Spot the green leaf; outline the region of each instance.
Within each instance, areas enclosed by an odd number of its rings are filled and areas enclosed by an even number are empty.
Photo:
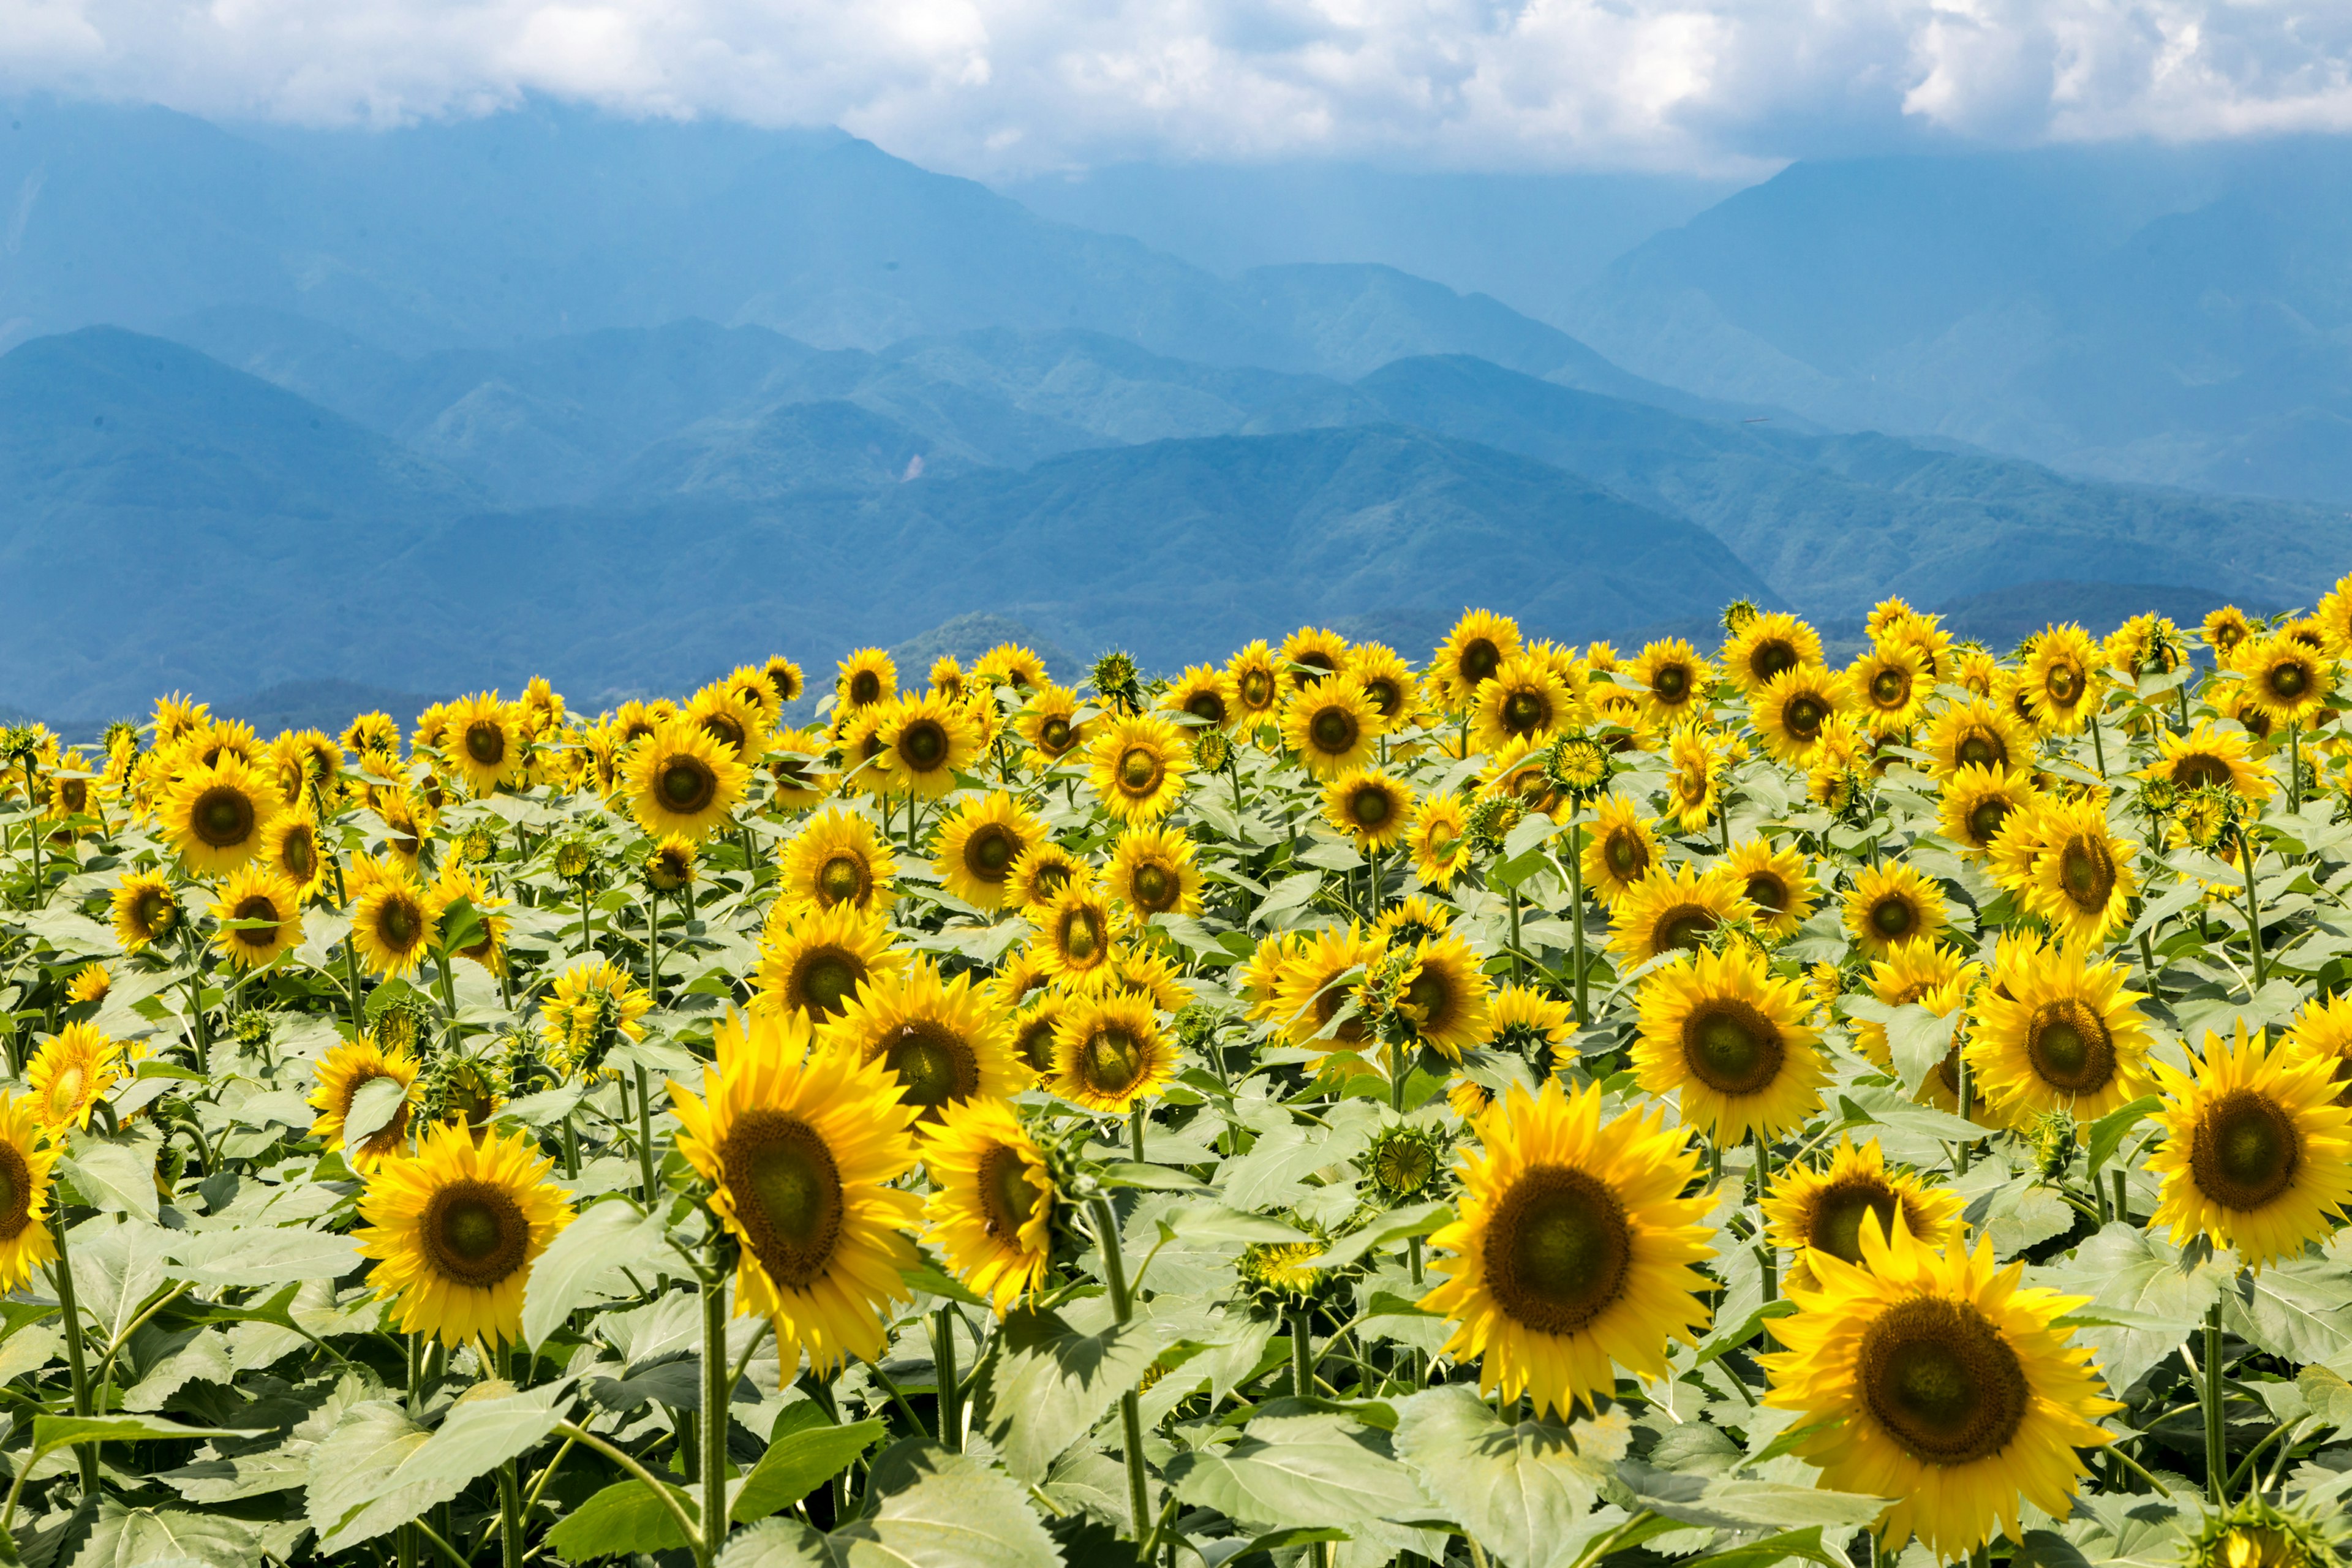
[[[1412,1515],[1427,1506],[1411,1472],[1392,1459],[1386,1434],[1336,1414],[1260,1417],[1251,1422],[1243,1439],[1228,1447],[1177,1454],[1165,1472],[1181,1501],[1216,1510],[1248,1528],[1268,1530],[1295,1525],[1344,1527],[1396,1514]]]
[[[586,1300],[596,1279],[614,1266],[643,1265],[647,1258],[666,1254],[667,1223],[660,1214],[647,1215],[630,1200],[614,1198],[593,1204],[556,1237],[532,1268],[525,1288],[521,1326],[524,1342],[535,1350]]]
[[[476,1384],[450,1411],[439,1427],[423,1437],[399,1409],[376,1401],[352,1407],[312,1457],[311,1520],[322,1551],[336,1551],[369,1539],[457,1496],[471,1480],[545,1441],[568,1402],[568,1387],[561,1384],[516,1394],[503,1383]]]
[[[1130,1161],[1109,1162],[1099,1168],[1098,1177],[1106,1187],[1126,1187],[1144,1190],[1201,1193],[1208,1191],[1206,1184],[1181,1169]]]
[[[655,1491],[640,1480],[631,1479],[607,1487],[593,1494],[548,1532],[548,1546],[565,1562],[579,1563],[609,1556],[686,1550],[688,1546],[672,1513]],[[688,1519],[699,1523],[698,1504],[685,1490],[665,1484],[665,1489],[682,1507]]]
[[[1157,1222],[1162,1240],[1181,1237],[1189,1241],[1207,1242],[1295,1244],[1310,1239],[1305,1234],[1276,1217],[1243,1213],[1220,1204],[1188,1205],[1171,1210]]]
[[[341,1139],[345,1149],[359,1149],[392,1122],[407,1098],[407,1086],[386,1075],[367,1079],[353,1094],[345,1118]]]
[[[77,1134],[71,1141],[72,1153],[59,1156],[55,1167],[86,1203],[103,1211],[131,1214],[153,1225],[159,1216],[152,1150],[142,1143]]]
[[[1892,1058],[1906,1094],[1916,1094],[1927,1073],[1940,1064],[1948,1053],[1959,1012],[1936,1016],[1915,1002],[1894,1008],[1885,1024]]]
[[[2105,1163],[2111,1158],[2131,1130],[2163,1103],[2159,1097],[2143,1096],[2099,1118],[2092,1124],[2085,1141],[2085,1154],[2088,1173],[2095,1176]]]
[[[827,1542],[834,1558],[847,1568],[1061,1568],[1062,1557],[1021,1490],[1010,1479],[974,1459],[919,1438],[901,1441],[877,1459],[870,1474],[871,1494],[881,1499],[877,1511],[835,1531]],[[761,1531],[782,1521],[771,1520],[755,1528]]]
[[[260,1560],[260,1526],[241,1519],[174,1508],[127,1508],[110,1497],[104,1499],[89,1533],[72,1558],[74,1568],[246,1568]]]
[[[1795,1304],[1784,1299],[1760,1304],[1738,1325],[1714,1332],[1700,1345],[1694,1366],[1703,1366],[1753,1341],[1769,1321],[1791,1314],[1796,1310]]]
[[[1427,1236],[1444,1226],[1453,1218],[1453,1206],[1444,1203],[1430,1203],[1389,1212],[1380,1219],[1330,1244],[1312,1266],[1332,1268],[1349,1267],[1371,1250],[1417,1236]]]
[[[256,1227],[175,1235],[166,1254],[168,1274],[205,1286],[268,1288],[310,1281],[337,1279],[359,1268],[362,1262],[355,1243],[347,1237],[294,1227]]]
[[[2335,1361],[2352,1351],[2352,1268],[2328,1258],[2302,1257],[2273,1263],[2247,1276],[2239,1294],[2225,1297],[2224,1324],[2260,1348],[2298,1364]]]
[[[1849,1559],[1824,1547],[1820,1525],[1782,1532],[1754,1542],[1686,1560],[1682,1568],[1768,1568],[1791,1558],[1800,1558],[1830,1568],[1850,1568]]]
[[[1398,1425],[1393,1440],[1396,1456],[1416,1472],[1425,1491],[1474,1539],[1484,1544],[1507,1568],[1549,1568],[1575,1563],[1589,1542],[1588,1518],[1627,1446],[1630,1426],[1622,1410],[1569,1426],[1535,1419],[1506,1424],[1467,1385],[1451,1384],[1421,1392],[1398,1402]]]
[[[2089,1326],[2077,1330],[2077,1340],[2096,1349],[2098,1363],[2110,1387],[2123,1390],[2189,1337],[2236,1274],[2234,1257],[2216,1258],[2200,1243],[2186,1252],[2153,1234],[2126,1224],[2110,1224],[2078,1246],[2071,1264],[2037,1273],[2034,1282],[2090,1298],[2091,1309],[2117,1308],[2139,1315],[2139,1322],[2152,1326]]]
[[[60,1448],[93,1442],[179,1439],[206,1441],[222,1437],[246,1437],[264,1436],[267,1429],[215,1429],[193,1426],[164,1417],[146,1415],[74,1416],[36,1415],[33,1426],[33,1459]]]
[[[833,1479],[887,1431],[887,1422],[869,1420],[847,1426],[819,1426],[793,1432],[774,1440],[744,1481],[729,1511],[734,1523],[751,1523],[799,1501]]]
[[[1889,1500],[1734,1477],[1710,1479],[1694,1474],[1669,1473],[1633,1460],[1619,1465],[1619,1478],[1635,1502],[1664,1517],[1694,1526],[1744,1531],[1759,1527],[1786,1530],[1817,1526],[1849,1528],[1872,1522],[1887,1508]]]
[[[1146,1316],[1089,1334],[1077,1332],[1054,1314],[1024,1310],[1008,1315],[1002,1331],[1004,1349],[991,1382],[984,1431],[1013,1476],[1033,1484],[1043,1480],[1054,1460],[1090,1429],[1122,1394],[1133,1389],[1168,1337]]]
[[[767,1519],[746,1530],[733,1533],[715,1559],[714,1568],[840,1568],[827,1539],[801,1520],[787,1516]]]

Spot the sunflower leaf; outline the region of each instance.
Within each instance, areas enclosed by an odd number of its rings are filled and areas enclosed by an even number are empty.
[[[788,1434],[773,1442],[744,1480],[729,1510],[734,1523],[751,1523],[795,1503],[842,1471],[887,1432],[887,1422],[868,1420],[847,1426],[818,1426]]]
[[[835,1558],[850,1568],[1061,1568],[1063,1558],[1015,1482],[978,1461],[920,1438],[905,1439],[877,1458],[870,1472],[871,1494],[881,1499],[877,1510],[835,1531],[825,1542]]]
[[[583,1563],[604,1557],[686,1551],[688,1544],[668,1505],[641,1480],[629,1479],[606,1487],[588,1499],[550,1531],[546,1544],[566,1563]],[[671,1499],[680,1504],[688,1519],[699,1522],[698,1500],[681,1489],[663,1483]]]
[[[2121,1308],[2139,1315],[2150,1326],[2095,1325],[2077,1329],[2078,1342],[2092,1345],[2111,1388],[2126,1389],[2190,1334],[2237,1273],[2233,1256],[2216,1257],[2200,1244],[2185,1250],[2134,1226],[2112,1223],[2079,1245],[2072,1263],[2036,1272],[2035,1283],[2091,1298],[2088,1309]]]
[[[646,1215],[627,1198],[613,1198],[593,1205],[555,1237],[533,1266],[525,1289],[521,1324],[524,1342],[534,1349],[542,1344],[593,1292],[596,1280],[609,1270],[645,1259],[660,1249],[667,1228],[661,1215]]]
[[[1590,1518],[1628,1444],[1631,1427],[1622,1409],[1568,1426],[1537,1419],[1505,1423],[1465,1384],[1428,1389],[1399,1402],[1394,1449],[1435,1502],[1507,1568],[1552,1568],[1576,1562],[1596,1531]]]
[[[1262,1417],[1250,1423],[1242,1440],[1227,1447],[1179,1454],[1165,1470],[1181,1501],[1213,1509],[1252,1530],[1291,1525],[1344,1527],[1391,1517],[1419,1517],[1430,1508],[1412,1473],[1392,1457],[1388,1434],[1334,1412]]]
[[[1003,1330],[1003,1350],[990,1384],[986,1410],[974,1412],[1013,1477],[1033,1483],[1043,1480],[1055,1458],[1092,1428],[1119,1396],[1133,1388],[1171,1336],[1147,1315],[1090,1333],[1080,1333],[1052,1313],[1024,1310],[1008,1315]]]
[[[2101,1117],[2094,1122],[2085,1139],[2087,1174],[2095,1177],[2103,1164],[2113,1156],[2131,1130],[2163,1103],[2159,1097],[2143,1096]]]
[[[395,1079],[386,1076],[374,1076],[360,1085],[350,1100],[341,1136],[345,1150],[359,1150],[393,1122],[407,1097],[407,1088]]]
[[[2239,1291],[2224,1298],[2224,1325],[2264,1351],[2297,1363],[2329,1363],[2341,1369],[2352,1363],[2352,1267],[2328,1258],[2296,1258],[2279,1261],[2246,1277]]]

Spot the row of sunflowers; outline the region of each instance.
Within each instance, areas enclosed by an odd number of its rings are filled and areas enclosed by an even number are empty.
[[[9,1413],[0,1555],[36,1563],[862,1564],[1768,1568],[1776,1562],[2319,1568],[2337,1562],[2352,1468],[2352,748],[2338,678],[2352,651],[2352,578],[2307,616],[2052,627],[2001,655],[1890,600],[1843,668],[1802,620],[1736,604],[1720,646],[1561,647],[1473,611],[1423,665],[1312,628],[1160,679],[1114,651],[1072,688],[1018,646],[912,674],[861,649],[820,695],[781,657],[671,700],[579,715],[546,683],[270,739],[177,694],[83,746],[29,725],[0,732],[0,1390]]]

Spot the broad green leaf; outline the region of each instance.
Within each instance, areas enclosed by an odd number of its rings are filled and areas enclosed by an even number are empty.
[[[633,1479],[604,1488],[569,1514],[548,1533],[548,1544],[564,1562],[582,1563],[602,1557],[686,1550],[688,1544],[670,1510],[646,1483]],[[689,1521],[700,1523],[697,1500],[680,1488],[666,1487]]]
[[[1090,1429],[1122,1394],[1134,1388],[1169,1337],[1146,1316],[1092,1333],[1080,1333],[1051,1313],[1020,1310],[1009,1315],[1003,1329],[1004,1349],[992,1380],[984,1431],[1014,1477],[1034,1483],[1043,1479],[1055,1458]]]
[[[524,1342],[536,1350],[586,1300],[596,1279],[614,1267],[642,1264],[666,1251],[667,1223],[659,1213],[647,1215],[630,1200],[614,1198],[593,1204],[556,1237],[532,1268],[525,1290],[521,1324]]]
[[[226,1387],[233,1384],[236,1373],[224,1332],[215,1327],[205,1327],[170,1336],[160,1336],[151,1324],[134,1334],[132,1343],[138,1347],[152,1336],[171,1348],[160,1354],[142,1346],[142,1364],[152,1355],[152,1364],[143,1364],[139,1381],[121,1394],[123,1410],[141,1413],[160,1410],[180,1389],[191,1381],[207,1382]]]
[[[363,1261],[350,1237],[289,1226],[226,1229],[174,1235],[166,1256],[166,1273],[204,1286],[270,1288],[292,1283],[337,1279],[359,1268]]]
[[[1182,1238],[1192,1242],[1248,1244],[1258,1243],[1294,1244],[1310,1239],[1303,1233],[1276,1217],[1243,1213],[1216,1204],[1186,1204],[1171,1210],[1157,1222],[1162,1239]]]
[[[402,1460],[421,1448],[432,1434],[409,1420],[401,1405],[388,1399],[365,1400],[345,1409],[328,1436],[310,1456],[305,1508],[310,1524],[323,1538],[333,1531],[338,1542],[348,1544],[373,1538],[415,1516],[427,1503],[406,1508],[389,1480]]]
[[[1127,1187],[1143,1190],[1200,1193],[1208,1191],[1206,1184],[1181,1169],[1131,1161],[1108,1162],[1099,1168],[1098,1174],[1103,1185],[1109,1187]]]
[[[1386,1434],[1338,1415],[1321,1414],[1255,1419],[1241,1440],[1227,1447],[1178,1454],[1165,1470],[1181,1501],[1216,1510],[1249,1528],[1268,1530],[1295,1525],[1338,1527],[1393,1515],[1413,1517],[1427,1506],[1412,1474],[1391,1457]]]
[[[259,1525],[223,1514],[174,1508],[126,1508],[110,1497],[104,1500],[89,1534],[72,1559],[74,1568],[248,1568],[261,1558]]]
[[[2337,1361],[2352,1352],[2352,1268],[2329,1258],[2303,1257],[2275,1262],[2246,1277],[2239,1293],[2225,1298],[2224,1325],[2262,1349],[2297,1364]]]
[[[832,1555],[846,1568],[1061,1568],[1062,1557],[1018,1484],[976,1459],[950,1452],[923,1439],[907,1439],[877,1458],[870,1473],[872,1494],[881,1499],[877,1510],[833,1532],[828,1542]]]
[[[154,1184],[153,1151],[149,1145],[125,1139],[111,1140],[78,1134],[71,1141],[71,1153],[58,1157],[55,1169],[88,1204],[103,1211],[132,1215],[152,1226],[159,1217],[158,1195]]]
[[[1397,1457],[1414,1470],[1429,1497],[1507,1568],[1552,1568],[1574,1563],[1588,1542],[1586,1521],[1625,1448],[1631,1427],[1622,1410],[1569,1426],[1528,1419],[1506,1425],[1466,1384],[1451,1384],[1423,1391],[1399,1402],[1394,1447]]]
[[[192,1503],[219,1504],[296,1489],[308,1484],[310,1455],[316,1444],[299,1440],[260,1453],[197,1461],[156,1477]]]
[[[1888,1507],[1888,1500],[1733,1477],[1710,1479],[1700,1475],[1671,1473],[1629,1460],[1619,1465],[1619,1478],[1634,1501],[1664,1517],[1698,1527],[1736,1530],[1767,1527],[1780,1531],[1816,1526],[1849,1528],[1873,1522]]]
[[[1894,1008],[1885,1025],[1893,1061],[1906,1094],[1916,1094],[1927,1073],[1939,1065],[1948,1053],[1959,1013],[1935,1015],[1915,1002]]]
[[[321,1550],[338,1550],[378,1534],[435,1505],[453,1500],[471,1480],[544,1441],[561,1418],[567,1395],[564,1384],[502,1394],[492,1392],[509,1386],[489,1382],[474,1385],[424,1442],[411,1442],[412,1428],[389,1430],[384,1450],[394,1462],[381,1469],[359,1498],[345,1497],[342,1509],[320,1532]],[[313,1457],[313,1475],[349,1428],[341,1426]],[[320,1511],[315,1481],[310,1512],[316,1526]]]
[[[1429,1236],[1450,1222],[1453,1213],[1450,1204],[1430,1203],[1391,1211],[1376,1221],[1330,1244],[1315,1262],[1316,1267],[1332,1268],[1349,1267],[1372,1250],[1410,1237]]]
[[[793,1432],[773,1441],[742,1484],[729,1510],[731,1521],[749,1524],[798,1501],[830,1480],[887,1431],[887,1422],[869,1420],[847,1426],[821,1426]]]
[[[2116,1306],[2139,1314],[2157,1327],[2091,1326],[2076,1330],[2076,1340],[2096,1349],[2098,1365],[2111,1388],[2126,1388],[2190,1334],[2235,1277],[2235,1259],[2226,1254],[2217,1258],[2199,1243],[2187,1252],[2137,1226],[2112,1223],[2078,1246],[2072,1262],[2036,1272],[2034,1282],[2091,1299],[2092,1309]]]
[[[367,1079],[353,1094],[344,1121],[342,1142],[345,1149],[359,1149],[393,1121],[407,1096],[407,1088],[394,1078],[382,1076]]]
[[[1822,1564],[1822,1568],[1850,1568],[1850,1559],[1825,1547],[1820,1525],[1782,1532],[1685,1561],[1682,1568],[1769,1568],[1793,1558]]]
[[[2122,1142],[2138,1123],[2162,1105],[2161,1098],[2145,1095],[2097,1119],[2090,1128],[2084,1141],[2087,1171],[2093,1175],[2113,1156]]]
[[[768,1518],[747,1529],[734,1532],[716,1557],[714,1568],[839,1568],[840,1560],[835,1557],[828,1539],[797,1518]]]
[[[34,1417],[33,1444],[35,1457],[85,1443],[162,1439],[207,1441],[220,1437],[243,1437],[263,1436],[260,1429],[214,1429],[193,1426],[165,1417],[143,1415],[75,1416],[44,1415]]]

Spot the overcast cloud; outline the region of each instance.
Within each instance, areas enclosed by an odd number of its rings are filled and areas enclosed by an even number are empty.
[[[1794,156],[1952,140],[2001,145],[2140,135],[2195,139],[2288,130],[2352,130],[2352,5],[2343,0],[0,0],[0,79],[6,86],[155,100],[206,115],[388,122],[489,108],[531,91],[589,100],[630,112],[719,114],[766,123],[836,123],[930,166],[996,176],[1139,158],[1235,160],[1332,155],[1480,168],[1605,166],[1735,171]]]

